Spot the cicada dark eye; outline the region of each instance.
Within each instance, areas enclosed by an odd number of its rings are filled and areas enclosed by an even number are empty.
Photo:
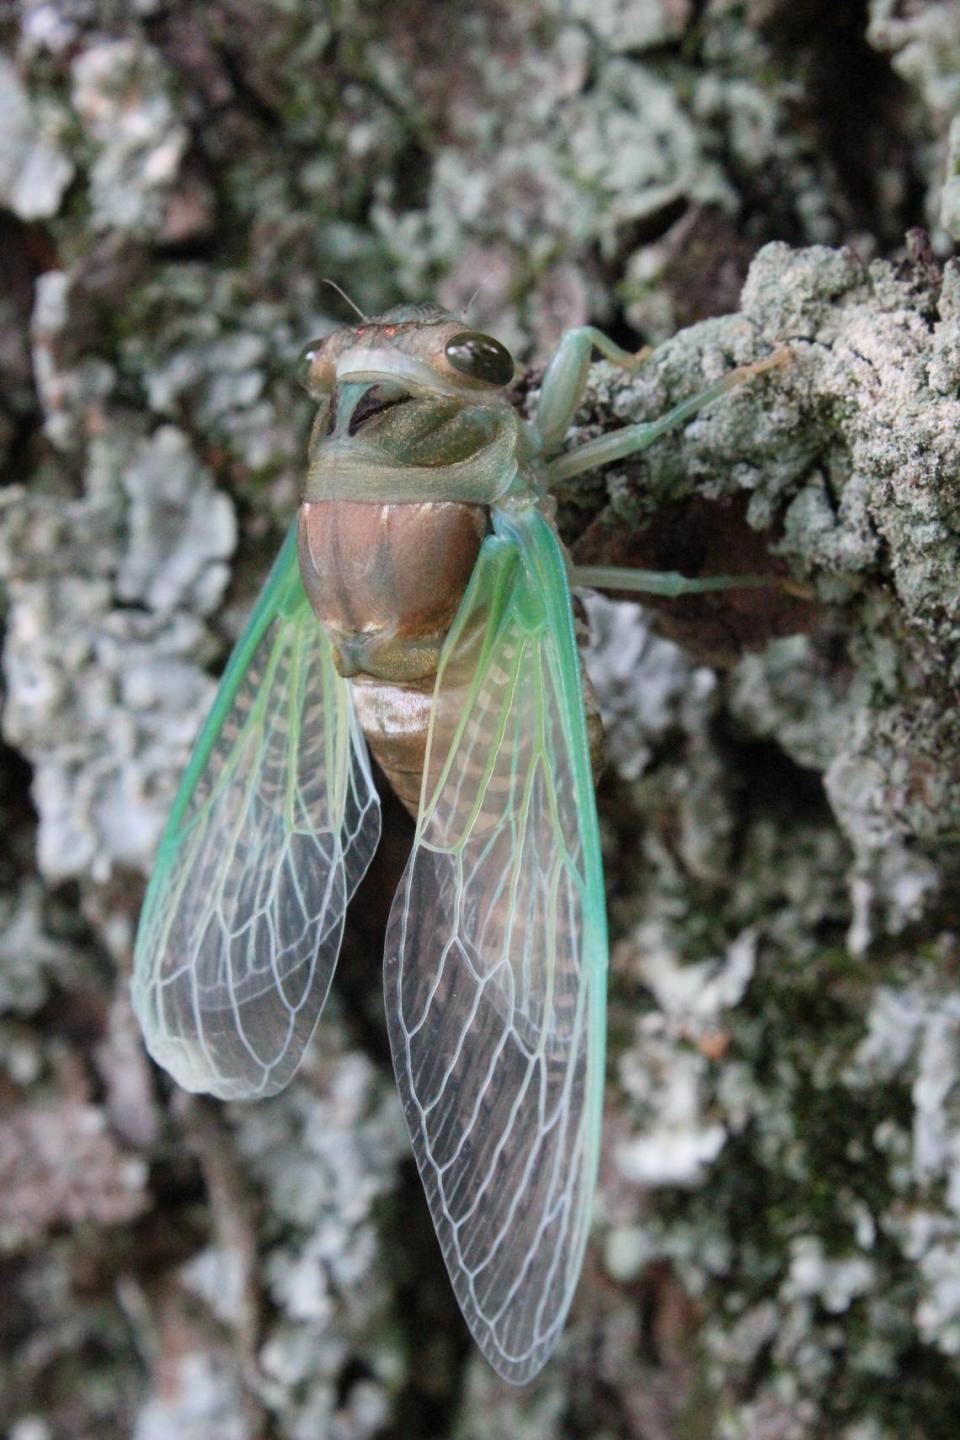
[[[463,332],[452,337],[447,343],[445,349],[446,357],[454,369],[470,378],[496,385],[506,385],[512,380],[514,373],[514,363],[510,354],[502,344],[492,337],[475,332]]]
[[[314,361],[324,342],[319,338],[308,343],[300,353],[296,367],[296,377],[298,381],[309,393],[314,394],[317,386],[311,383],[311,375]]]

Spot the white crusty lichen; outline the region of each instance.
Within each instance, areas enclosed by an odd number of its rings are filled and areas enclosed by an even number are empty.
[[[877,50],[890,57],[890,64],[915,94],[927,120],[927,138],[920,154],[928,185],[927,213],[940,253],[949,253],[951,244],[960,236],[960,216],[957,169],[957,115],[960,108],[960,12],[954,4],[931,0],[909,6],[899,5],[896,0],[870,0],[867,38]]]
[[[147,235],[160,232],[189,140],[189,131],[173,98],[174,77],[155,48],[131,38],[97,42],[81,50],[72,64],[72,102],[93,152],[89,167],[92,229]]]
[[[66,124],[64,110],[32,101],[10,60],[0,54],[0,201],[22,220],[30,222],[46,218],[56,213],[75,168],[64,143]]]
[[[3,733],[33,763],[40,866],[50,880],[88,874],[105,880],[114,866],[143,870],[149,863],[172,795],[173,780],[213,693],[201,663],[212,652],[203,620],[219,603],[228,577],[224,562],[235,542],[232,506],[225,496],[217,495],[182,435],[170,428],[143,442],[105,436],[91,448],[91,466],[99,476],[89,498],[70,501],[14,488],[4,492],[0,565],[9,598],[4,662],[7,690]],[[129,505],[128,541],[118,549],[113,542],[115,516]]]
[[[128,542],[115,579],[118,598],[166,617],[179,609],[201,616],[211,615],[222,598],[228,578],[227,562],[236,544],[236,523],[230,498],[215,489],[210,476],[193,453],[187,436],[174,426],[162,426],[134,449],[123,472],[123,485],[129,500]]]
[[[598,693],[604,727],[605,762],[622,780],[636,780],[647,767],[657,743],[663,741],[678,722],[680,712],[703,706],[715,686],[715,674],[707,667],[692,668],[679,647],[654,633],[650,617],[635,603],[613,602],[596,592],[587,591],[583,598],[589,621],[590,639],[585,658],[590,678]]]

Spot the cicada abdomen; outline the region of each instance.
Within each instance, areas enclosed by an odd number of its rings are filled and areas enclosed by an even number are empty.
[[[350,678],[358,717],[371,750],[394,790],[415,818],[419,798],[431,703],[441,647],[461,602],[490,521],[482,506],[450,502],[372,503],[332,500],[302,504],[299,517],[300,572],[313,610],[330,637],[338,673]]]

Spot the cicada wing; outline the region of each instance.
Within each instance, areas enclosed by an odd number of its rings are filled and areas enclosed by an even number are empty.
[[[548,524],[535,512],[514,519],[494,510],[494,525],[442,654],[436,685],[420,813],[414,848],[391,912],[385,963],[388,1025],[405,1114],[438,1237],[461,1309],[485,1356],[505,1379],[522,1384],[542,1367],[558,1340],[581,1268],[598,1160],[603,1081],[607,942],[599,842],[578,656],[562,551]]]
[[[334,669],[329,641],[310,610],[299,575],[295,527],[291,529],[244,634],[238,642],[178,792],[144,902],[134,957],[133,1002],[151,1054],[186,1089],[233,1099],[274,1094],[289,1082],[323,1008],[339,951],[347,903],[369,864],[380,834],[379,805],[348,685]]]

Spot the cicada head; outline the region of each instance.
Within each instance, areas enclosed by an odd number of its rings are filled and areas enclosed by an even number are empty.
[[[462,321],[437,305],[404,305],[359,325],[344,327],[305,348],[301,362],[301,380],[320,406],[310,442],[309,463],[299,520],[301,574],[314,611],[330,635],[339,671],[398,681],[417,681],[434,673],[442,641],[461,600],[489,521],[489,506],[507,492],[517,470],[518,417],[505,392],[516,369],[508,351],[492,337],[465,329]]]
[[[518,424],[505,392],[515,374],[514,361],[504,346],[493,337],[466,329],[462,321],[437,305],[403,305],[361,324],[343,327],[306,347],[301,358],[301,381],[320,406],[311,439],[306,500],[347,499],[385,502],[410,498],[421,501],[493,499],[501,489],[504,470],[515,446]],[[401,471],[416,472],[405,487]]]
[[[343,384],[395,385],[410,397],[442,397],[468,404],[490,399],[514,379],[515,363],[506,348],[492,336],[466,329],[462,321],[442,307],[430,303],[400,305],[357,326],[340,327],[325,338],[309,343],[302,352],[300,378],[308,393],[321,402]]]

